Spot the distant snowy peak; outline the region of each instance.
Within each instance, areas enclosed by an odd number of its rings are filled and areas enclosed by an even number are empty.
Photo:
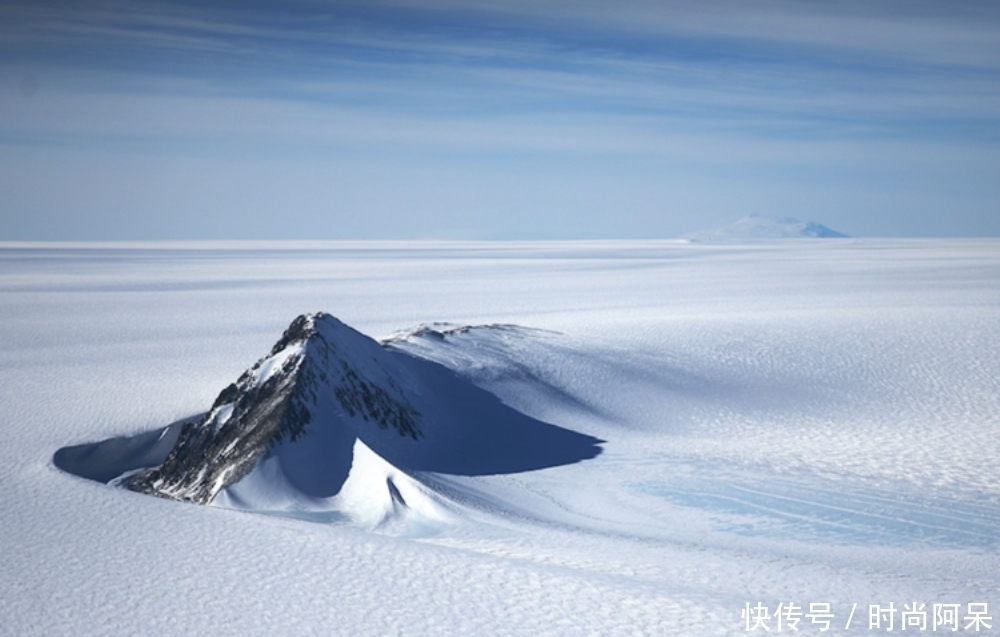
[[[419,423],[420,414],[410,403],[399,383],[405,382],[407,375],[379,344],[327,314],[321,313],[298,316],[270,352],[221,392],[205,417],[184,426],[173,449],[160,466],[147,469],[121,480],[122,487],[167,498],[208,504],[223,490],[251,474],[264,454],[298,439],[312,422],[336,420],[351,423],[354,430],[377,427],[417,441],[422,435]]]
[[[725,227],[686,234],[681,237],[697,242],[735,241],[750,239],[822,238],[843,238],[849,236],[812,221],[804,222],[791,217],[768,217],[757,215],[749,215]]]

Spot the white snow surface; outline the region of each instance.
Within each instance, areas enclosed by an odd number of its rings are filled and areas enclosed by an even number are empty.
[[[1000,240],[847,240],[712,245],[676,242],[0,245],[0,508],[0,635],[745,635],[744,605],[829,603],[835,616],[827,634],[868,634],[868,604],[948,604],[988,603],[989,614],[1000,619]],[[394,347],[444,365],[530,417],[605,440],[602,455],[578,463],[506,475],[406,474],[356,440],[350,475],[333,499],[309,497],[282,481],[275,455],[208,508],[141,495],[63,473],[51,461],[59,447],[149,431],[206,410],[220,391],[272,346],[295,315],[319,309]],[[819,634],[819,627],[803,617],[798,634]],[[407,506],[388,496],[388,479]]]
[[[238,483],[222,491],[211,505],[316,522],[347,523],[370,530],[386,531],[409,537],[436,534],[455,520],[445,503],[429,489],[376,454],[359,439],[354,440],[350,473],[336,495],[328,497],[310,496],[290,483],[283,470],[279,456],[273,455],[264,459],[253,472]],[[393,498],[386,482],[391,483],[399,497]]]
[[[287,347],[276,353],[260,361],[251,369],[251,373],[257,385],[261,385],[269,379],[286,365],[291,358],[297,357],[302,355],[302,347]],[[220,420],[225,420],[228,416]]]

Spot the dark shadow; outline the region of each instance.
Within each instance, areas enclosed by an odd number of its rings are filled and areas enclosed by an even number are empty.
[[[177,440],[183,425],[190,421],[199,419],[203,415],[197,415],[171,424],[165,427],[131,437],[118,437],[101,441],[60,448],[53,456],[54,465],[64,471],[88,479],[106,483],[129,471],[159,465],[164,461]]]
[[[280,445],[269,453],[279,458],[282,473],[293,486],[304,494],[315,497],[329,497],[338,493],[349,475],[353,461],[354,444],[356,437],[349,428],[341,426],[327,426],[318,425],[306,429],[306,433],[296,443]]]
[[[423,437],[416,441],[395,436],[377,435],[364,431],[357,431],[358,437],[377,453],[400,469],[470,476],[515,473],[574,463],[593,458],[601,453],[603,440],[538,420],[505,405],[494,395],[476,386],[445,366],[392,349],[389,353],[421,380],[421,394],[411,401],[421,414],[420,425]]]
[[[420,436],[415,439],[358,419],[347,419],[340,415],[312,422],[294,444],[288,441],[265,453],[279,457],[282,472],[297,489],[309,495],[324,497],[337,493],[351,469],[355,437],[390,463],[402,470],[470,476],[516,473],[575,463],[596,457],[602,451],[600,439],[538,420],[505,405],[496,397],[446,367],[399,350],[386,351],[412,374],[418,386],[407,392],[413,406],[419,413]],[[58,468],[81,477],[106,483],[127,472],[162,464],[177,440],[183,423],[198,419],[199,415],[144,434],[61,448],[52,458]]]

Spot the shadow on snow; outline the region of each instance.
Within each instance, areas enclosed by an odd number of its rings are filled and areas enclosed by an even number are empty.
[[[370,436],[341,422],[313,422],[297,444],[284,444],[273,450],[288,481],[305,494],[324,497],[337,493],[352,470],[354,441],[359,438],[380,457],[403,471],[473,476],[523,472],[576,463],[596,457],[602,451],[600,439],[535,419],[506,405],[494,395],[478,387],[446,367],[398,350],[387,352],[421,379],[423,392],[415,405],[422,415],[422,438],[389,437],[376,430]],[[61,448],[53,456],[55,466],[77,476],[106,483],[127,472],[162,464],[174,445],[184,423],[201,418],[201,414],[146,433]]]

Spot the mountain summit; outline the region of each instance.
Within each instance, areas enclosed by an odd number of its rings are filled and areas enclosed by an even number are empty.
[[[411,380],[375,341],[354,330],[328,314],[320,313],[296,318],[270,352],[220,393],[209,411],[200,421],[185,423],[171,452],[160,466],[142,471],[123,480],[120,485],[132,490],[169,498],[207,504],[222,490],[250,474],[266,451],[280,453],[281,447],[298,441],[313,424],[333,420],[345,423],[356,434],[365,429],[376,428],[413,440],[420,439],[419,412],[412,405],[400,384]]]
[[[804,222],[791,217],[767,217],[754,214],[743,218],[727,226],[688,234],[681,237],[698,242],[731,241],[750,239],[810,238],[843,238],[849,236],[812,221]]]

